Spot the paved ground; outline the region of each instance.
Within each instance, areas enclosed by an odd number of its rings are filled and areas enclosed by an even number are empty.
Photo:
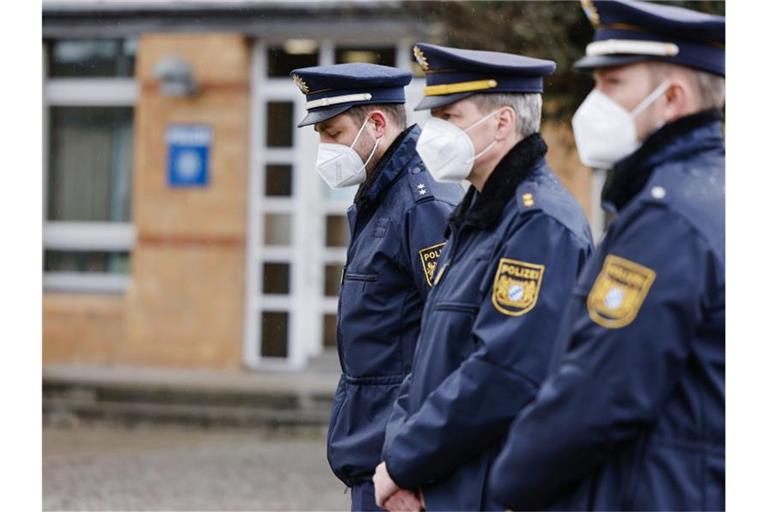
[[[197,428],[146,426],[132,428],[99,426],[76,426],[72,427],[45,427],[43,431],[43,509],[49,510],[349,510],[349,495],[344,493],[344,487],[327,468],[323,437],[316,434],[278,434],[248,430],[208,430]]]

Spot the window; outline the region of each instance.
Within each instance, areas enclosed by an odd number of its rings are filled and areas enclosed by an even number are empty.
[[[340,46],[335,49],[335,63],[369,63],[396,67],[396,47],[352,47]]]
[[[269,246],[289,246],[291,242],[291,215],[279,213],[267,213],[264,217],[265,226],[264,233],[264,245]]]
[[[104,272],[116,274],[127,275],[130,270],[129,252],[83,251],[46,250],[44,254],[44,268],[46,272],[56,271],[73,272]]]
[[[135,240],[131,209],[134,105],[138,88],[133,78],[137,45],[134,39],[76,40],[48,40],[44,52],[46,76],[44,86],[45,207],[43,284],[46,290],[78,292],[119,293],[125,290],[130,280],[131,253]]]
[[[291,147],[293,144],[293,102],[269,102],[267,105],[267,111],[266,113],[268,121],[267,130],[267,147]]]
[[[263,293],[268,294],[273,294],[286,295],[290,293],[290,264],[286,263],[270,263],[264,263],[263,270]]]
[[[91,40],[84,39],[80,40],[55,40],[49,42],[48,69],[48,75],[53,78],[116,77],[133,77],[136,57],[137,43],[135,39],[120,40],[100,39]]]
[[[339,294],[343,269],[343,264],[325,264],[324,273],[324,295],[327,297],[337,297]]]
[[[336,347],[336,339],[337,333],[336,329],[337,325],[337,319],[335,314],[323,314],[323,347]]]
[[[51,107],[50,112],[48,197],[47,220],[56,221],[107,221],[130,222],[130,212],[133,118],[133,109],[129,107]]]
[[[265,181],[265,190],[266,196],[274,197],[277,196],[290,197],[292,194],[292,174],[293,170],[291,165],[275,164],[266,164]]]
[[[261,352],[262,357],[267,357],[288,358],[288,344],[289,314],[286,312],[276,312],[266,311],[262,313],[261,324],[262,337]]]
[[[336,247],[345,248],[349,242],[349,231],[347,218],[343,215],[326,215],[326,247]]]
[[[299,68],[314,66],[318,65],[318,45],[315,41],[306,39],[293,39],[285,41],[282,45],[276,45],[270,46],[267,50],[268,70],[268,77],[281,78],[289,78],[291,70]]]

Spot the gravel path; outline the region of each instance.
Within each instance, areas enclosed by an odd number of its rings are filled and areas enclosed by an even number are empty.
[[[318,435],[281,435],[249,430],[212,430],[149,426],[130,428],[99,426],[78,426],[72,428],[46,427],[43,431],[43,510],[349,510],[349,495],[344,493],[344,485],[333,476],[326,462],[324,440]]]

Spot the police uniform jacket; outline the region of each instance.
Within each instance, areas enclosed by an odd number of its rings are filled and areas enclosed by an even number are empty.
[[[334,473],[350,487],[371,477],[380,458],[386,422],[401,382],[411,369],[413,354],[419,332],[422,308],[431,286],[432,269],[443,245],[447,218],[462,196],[464,190],[457,184],[437,184],[431,176],[414,149],[421,131],[417,124],[400,134],[383,157],[369,183],[362,185],[348,214],[351,238],[339,296],[337,323],[337,345],[342,372],[332,408],[327,441],[327,457]]]
[[[515,510],[544,508],[582,510],[724,510],[725,258],[724,235],[724,149],[720,113],[713,111],[696,114],[666,125],[649,137],[640,149],[616,166],[603,198],[619,211],[596,254],[587,264],[570,302],[565,335],[558,343],[556,364],[535,402],[524,411],[514,426],[490,477],[494,496]]]
[[[412,372],[402,387],[387,428],[383,457],[393,480],[402,488],[422,490],[427,510],[478,510],[498,507],[487,498],[486,475],[511,420],[525,404],[532,400],[544,378],[561,311],[567,301],[579,271],[591,251],[591,239],[586,219],[572,196],[558,182],[545,162],[546,145],[538,133],[519,142],[502,160],[489,177],[481,194],[471,188],[449,222],[451,235],[439,261],[435,285],[426,303]]]

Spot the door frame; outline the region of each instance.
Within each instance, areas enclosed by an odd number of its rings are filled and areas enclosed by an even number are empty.
[[[246,246],[246,276],[242,355],[244,367],[254,370],[297,370],[305,367],[309,359],[323,352],[323,329],[324,315],[336,313],[337,298],[324,296],[324,268],[326,264],[345,264],[346,248],[325,248],[325,215],[346,215],[353,193],[345,199],[328,199],[321,178],[313,172],[318,136],[311,128],[298,129],[296,125],[304,115],[304,99],[289,78],[267,78],[267,47],[292,38],[292,33],[280,39],[258,39],[252,43],[251,62],[250,143]],[[266,148],[266,117],[263,113],[268,101],[293,101],[293,147],[286,149]],[[287,359],[261,356],[261,314],[265,311],[284,311],[289,313]],[[263,215],[271,212],[292,214],[292,241],[288,247],[264,247]],[[266,198],[264,188],[266,163],[283,163],[292,165],[292,195],[290,199]],[[263,262],[274,260],[290,263],[290,294],[279,296],[261,294]],[[391,46],[393,40],[379,39],[351,40],[347,38],[336,41],[327,39],[318,39],[318,65],[333,65],[336,45]],[[410,67],[413,41],[403,38],[396,43],[396,63],[398,67]],[[409,107],[420,97],[425,81],[417,78],[405,89]],[[408,109],[409,122],[427,117],[428,113],[414,113]]]

